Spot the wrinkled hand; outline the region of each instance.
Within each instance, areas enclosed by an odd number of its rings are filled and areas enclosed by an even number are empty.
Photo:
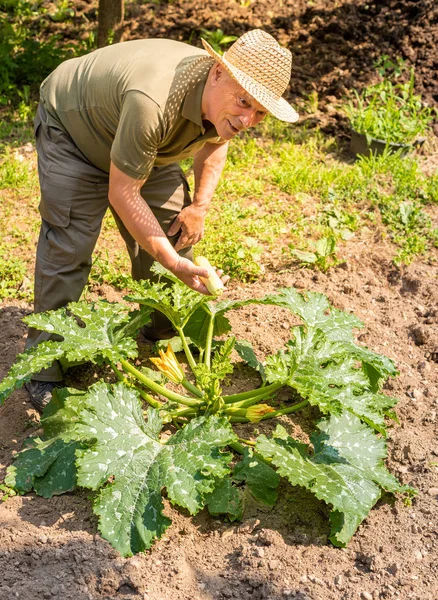
[[[202,267],[196,266],[191,260],[180,257],[179,258],[175,265],[170,269],[174,275],[178,277],[185,284],[192,289],[204,295],[211,295],[207,288],[200,279],[200,277],[209,277],[209,270]],[[229,278],[228,276],[221,277],[221,278],[225,286],[229,279]],[[218,270],[217,272],[220,277],[222,275],[222,271]]]
[[[202,238],[204,234],[204,225],[206,213],[201,208],[191,205],[181,211],[171,226],[167,234],[170,237],[174,236],[181,230],[181,234],[175,246],[175,250],[178,251],[184,248],[192,246],[199,242]]]

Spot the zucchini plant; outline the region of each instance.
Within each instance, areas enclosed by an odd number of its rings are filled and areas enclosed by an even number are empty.
[[[55,359],[66,365],[83,361],[110,366],[115,376],[99,381],[84,391],[66,387],[55,392],[42,417],[43,436],[33,438],[8,469],[5,484],[19,493],[33,491],[45,497],[70,491],[77,486],[94,490],[94,512],[98,515],[100,533],[124,556],[147,550],[171,523],[163,513],[163,488],[170,502],[186,509],[193,515],[206,506],[213,515],[225,515],[232,521],[243,517],[244,486],[257,501],[273,507],[281,477],[312,492],[331,508],[331,543],[344,547],[385,490],[409,498],[415,490],[401,484],[386,468],[385,418],[395,418],[392,408],[397,401],[381,392],[384,381],[398,372],[391,360],[355,343],[353,330],[363,325],[355,316],[333,308],[323,294],[286,288],[262,298],[241,301],[203,296],[194,292],[158,265],[160,283],[133,282],[128,305],[103,301],[92,303],[78,302],[58,310],[25,317],[27,325],[61,336],[61,341],[46,341],[20,355],[0,385],[0,402]],[[262,304],[289,310],[302,322],[291,329],[291,339],[277,352],[261,363],[250,344],[233,336],[227,312],[249,304]],[[280,423],[271,433],[252,440],[239,438],[240,423],[256,422],[296,413],[308,405],[317,406],[322,414],[308,445],[292,437]],[[155,309],[169,318],[177,334],[153,361],[158,370],[139,364],[136,335]],[[260,387],[232,394],[223,393],[224,378],[231,378],[236,355],[259,373]],[[298,401],[287,401],[279,408],[272,402],[279,390],[287,388]],[[186,364],[178,362],[175,352],[185,352]],[[163,436],[163,427],[172,428],[173,434]]]

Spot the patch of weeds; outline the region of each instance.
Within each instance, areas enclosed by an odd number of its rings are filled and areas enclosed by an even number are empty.
[[[331,234],[321,238],[315,242],[311,241],[310,244],[314,251],[304,251],[294,248],[292,244],[289,244],[292,255],[299,261],[301,266],[309,267],[308,266],[317,268],[325,273],[330,268],[335,266],[343,262],[337,256],[337,247],[335,235]]]
[[[257,239],[248,235],[246,229],[246,223],[250,216],[251,210],[242,207],[239,202],[235,201],[227,205],[223,203],[218,210],[211,210],[207,218],[207,229],[213,235],[207,235],[196,247],[197,253],[206,256],[214,265],[223,268],[227,274],[241,281],[253,281],[261,274],[262,270],[261,258],[263,254],[263,248]]]
[[[11,298],[22,299],[28,301],[32,300],[33,290],[28,277],[29,271],[28,264],[22,259],[12,256],[6,252],[6,248],[3,244],[0,248],[0,301]]]
[[[107,284],[112,286],[119,290],[127,287],[132,280],[128,274],[128,269],[127,260],[123,258],[115,261],[114,258],[110,258],[108,251],[103,252],[105,253],[96,253],[90,274],[89,281],[90,283]]]
[[[20,154],[16,151],[8,150],[0,159],[0,189],[6,189],[10,188],[18,192],[24,189],[27,192],[37,185],[37,177],[36,168],[28,161],[24,155]]]

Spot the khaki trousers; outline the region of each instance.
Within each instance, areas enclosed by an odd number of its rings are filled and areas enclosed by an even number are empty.
[[[38,158],[38,169],[41,191],[40,213],[42,219],[37,249],[35,270],[34,313],[57,309],[71,302],[78,301],[87,282],[92,263],[92,256],[100,231],[103,218],[109,206],[108,195],[109,179],[108,174],[93,166],[78,149],[68,134],[56,128],[47,125],[47,117],[44,107],[40,103],[34,123]],[[141,194],[165,232],[182,209],[191,202],[187,180],[178,164],[174,163],[163,167],[154,168],[141,190]],[[116,213],[112,210],[114,217],[131,259],[133,279],[153,279],[150,268],[155,260],[138,245],[126,229]],[[51,367],[34,376],[38,381],[59,381],[63,378],[60,365],[55,362]],[[53,337],[47,333],[29,328],[26,349]],[[192,258],[191,247],[180,251],[181,256]],[[168,239],[174,246],[178,235]]]

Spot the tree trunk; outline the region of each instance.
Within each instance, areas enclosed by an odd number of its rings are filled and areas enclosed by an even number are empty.
[[[105,46],[109,43],[114,43],[122,41],[124,9],[124,0],[99,0],[98,11],[98,32],[97,45],[99,48]]]

